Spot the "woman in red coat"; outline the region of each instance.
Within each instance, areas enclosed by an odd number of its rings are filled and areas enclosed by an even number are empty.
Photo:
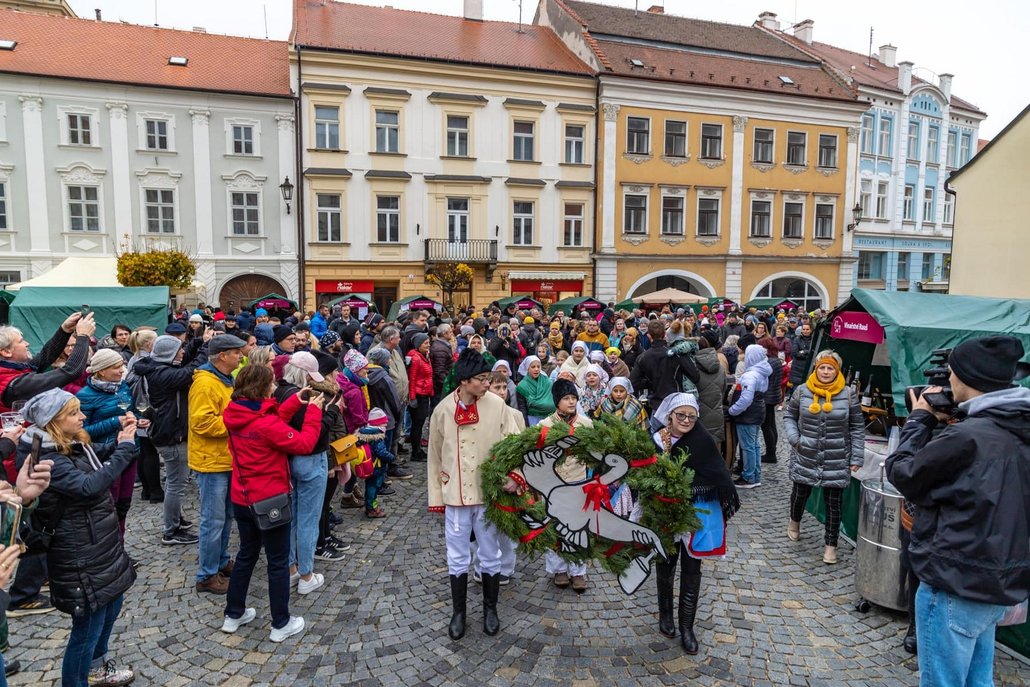
[[[421,444],[424,424],[429,415],[431,402],[434,392],[432,366],[428,358],[430,342],[428,334],[420,333],[412,337],[413,348],[409,353],[411,361],[408,369],[409,383],[409,403],[411,418],[411,462],[426,461],[426,453]]]
[[[289,572],[290,530],[289,522],[267,530],[260,529],[250,508],[254,503],[290,492],[289,455],[309,455],[314,448],[320,435],[323,397],[308,401],[310,390],[305,388],[279,405],[271,397],[274,381],[273,372],[266,366],[247,365],[238,374],[230,402],[222,416],[229,435],[229,446],[233,461],[231,495],[240,541],[240,549],[231,573],[222,632],[232,633],[256,617],[255,609],[246,607],[246,599],[252,574],[262,547],[267,559],[269,592],[272,620],[271,641],[279,642],[304,630],[304,619],[289,614],[290,576]],[[286,423],[304,404],[308,404],[300,432]]]

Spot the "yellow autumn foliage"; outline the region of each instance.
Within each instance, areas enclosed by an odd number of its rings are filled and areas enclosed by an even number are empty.
[[[181,250],[170,250],[127,251],[120,254],[117,261],[117,279],[123,286],[166,286],[181,289],[189,287],[196,272],[196,266],[190,256]]]

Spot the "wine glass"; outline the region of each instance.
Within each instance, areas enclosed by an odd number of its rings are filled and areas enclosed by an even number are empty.
[[[19,419],[21,415],[18,413],[9,412],[0,414],[0,423],[2,423],[2,429],[6,432],[15,429],[20,423]]]
[[[148,399],[142,398],[136,402],[135,408],[139,413],[141,417],[149,410],[150,407]]]
[[[24,422],[24,418],[22,414],[22,408],[25,406],[26,402],[25,400],[19,400],[12,402],[11,407],[13,412],[11,413],[14,417],[16,424],[21,424]]]

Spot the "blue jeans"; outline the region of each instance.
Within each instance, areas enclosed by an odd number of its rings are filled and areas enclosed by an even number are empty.
[[[993,672],[995,627],[1005,613],[1005,606],[970,601],[933,587],[924,582],[920,584],[916,596],[916,617],[919,646],[918,659],[920,671],[920,685],[927,687],[993,687]]]
[[[62,687],[87,687],[89,673],[92,668],[101,667],[108,652],[108,643],[114,623],[119,614],[123,600],[123,594],[105,606],[94,611],[86,610],[82,616],[73,616],[73,624],[62,663]]]
[[[319,530],[318,526],[326,489],[328,468],[326,452],[316,454],[290,457],[290,466],[292,489],[291,495],[293,514],[290,524],[291,531],[290,548],[290,565],[297,565],[300,574],[305,576],[313,573],[314,557]]]
[[[761,452],[759,440],[762,425],[750,425],[737,423],[736,428],[737,434],[743,455],[743,468],[742,476],[747,482],[756,483],[761,482],[760,456]]]
[[[290,528],[285,524],[269,530],[260,530],[249,507],[233,504],[240,541],[240,549],[231,575],[226,601],[225,616],[238,620],[244,614],[251,578],[262,548],[264,548],[268,571],[267,575],[272,627],[278,629],[284,627],[290,620],[289,604],[290,586],[289,575]]]
[[[199,566],[196,580],[200,582],[210,578],[229,563],[230,559],[228,548],[231,530],[232,516],[230,495],[231,471],[222,472],[197,473],[200,502],[199,531]]]
[[[165,475],[165,497],[163,502],[164,534],[170,536],[179,528],[182,512],[182,503],[189,470],[187,459],[187,443],[157,447],[158,454],[164,463]]]

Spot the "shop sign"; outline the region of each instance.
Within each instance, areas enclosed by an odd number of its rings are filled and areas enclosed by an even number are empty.
[[[885,339],[885,330],[869,313],[858,311],[845,311],[835,316],[831,325],[831,334],[833,338],[857,341],[875,344],[882,344]]]
[[[414,300],[407,304],[407,308],[410,310],[428,310],[433,311],[437,310],[439,304],[433,300],[425,299],[420,299],[418,300]]]
[[[582,290],[582,280],[511,280],[511,292],[567,292],[571,291],[578,292]]]
[[[315,285],[316,293],[372,293],[374,289],[374,282],[367,280],[355,281],[357,280],[316,280]]]

